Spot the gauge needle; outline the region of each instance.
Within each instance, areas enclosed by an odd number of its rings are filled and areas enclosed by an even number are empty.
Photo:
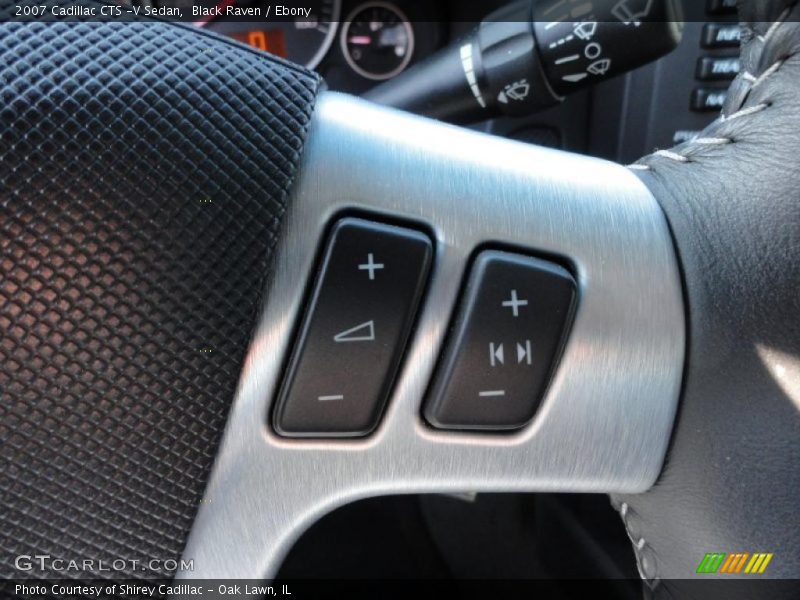
[[[193,25],[197,27],[203,27],[218,17],[217,13],[224,13],[226,8],[234,4],[235,0],[221,0],[212,10],[209,15],[201,17],[200,19],[193,21]]]
[[[370,45],[372,42],[372,38],[369,36],[365,36],[353,36],[349,38],[349,43],[356,45]]]

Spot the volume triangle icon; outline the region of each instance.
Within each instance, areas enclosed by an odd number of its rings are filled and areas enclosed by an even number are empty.
[[[370,319],[370,321],[363,323],[334,335],[334,341],[338,343],[373,341],[375,340],[374,321]]]

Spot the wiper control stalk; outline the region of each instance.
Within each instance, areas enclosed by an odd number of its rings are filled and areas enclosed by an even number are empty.
[[[447,121],[470,123],[502,115],[521,116],[533,113],[561,102],[564,96],[646,64],[668,53],[678,45],[682,30],[680,0],[522,0],[492,13],[470,35],[389,81],[371,90],[366,97],[376,102]]]

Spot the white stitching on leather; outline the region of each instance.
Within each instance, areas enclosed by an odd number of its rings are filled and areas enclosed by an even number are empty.
[[[619,508],[619,512],[626,532],[629,538],[639,552],[643,551],[648,545],[644,537],[639,537],[638,540],[634,540],[634,537],[629,527],[628,520],[629,506],[626,502],[622,502]],[[652,578],[648,578],[642,568],[642,559],[637,551],[636,555],[637,567],[640,577],[653,592],[660,584],[660,579],[655,573]]]
[[[756,88],[772,75],[780,69],[787,59],[780,58],[757,77],[746,71],[740,74],[740,78],[750,83],[750,91]],[[754,106],[742,109],[728,116],[722,112],[718,121],[719,124],[761,112],[771,105],[767,103],[761,103]],[[770,26],[765,35],[757,37],[764,45],[774,35],[777,30],[788,18],[796,3],[794,1],[790,6],[786,7],[776,21]],[[698,138],[688,143],[683,151],[690,151],[694,145],[722,145],[734,142],[731,138],[708,138]],[[650,156],[658,156],[681,163],[693,162],[684,154],[668,150],[659,150]],[[635,163],[627,166],[631,170],[653,171],[649,164]]]
[[[719,124],[761,112],[771,105],[764,102],[760,104],[740,110],[726,117],[723,113],[718,120]],[[725,137],[708,137],[694,139],[686,146],[685,150],[690,150],[695,145],[721,145],[733,143],[733,139]],[[686,163],[691,162],[690,158],[683,154],[668,150],[660,150],[652,154],[652,156],[658,156],[681,163]],[[765,72],[759,79],[758,84],[764,80],[765,76],[773,74],[780,68],[784,61],[780,61],[768,69],[769,73]],[[651,171],[652,167],[646,164],[639,163],[635,163],[627,166],[631,170]]]
[[[765,102],[760,104],[740,110],[729,116],[721,115],[719,119],[719,123],[723,123],[760,112],[771,106]],[[733,139],[725,137],[709,137],[705,138],[698,138],[690,142],[685,150],[690,150],[693,145],[723,145],[733,143]],[[652,154],[658,156],[682,163],[691,162],[690,158],[683,154],[668,150],[660,150]],[[648,165],[636,164],[627,166],[638,170],[652,170]],[[780,65],[772,70],[770,74],[774,73]]]
[[[776,21],[772,24],[768,30],[765,35],[757,37],[762,43],[766,43],[775,32],[780,25],[787,19],[792,10],[793,6],[789,6],[783,11]]]
[[[751,90],[755,88],[762,83],[765,79],[771,75],[781,67],[785,61],[785,59],[780,59],[763,72],[758,78],[752,81]]]
[[[689,162],[689,159],[685,156],[675,152],[668,150],[660,150],[654,153],[655,156],[659,156],[673,160],[679,162]]]
[[[736,112],[729,116],[722,115],[719,122],[722,123],[730,121],[739,118],[757,113],[762,111],[769,107],[770,105],[766,103],[760,103],[760,104],[740,110]]]
[[[724,145],[729,144],[734,142],[731,138],[723,137],[707,137],[705,138],[698,138],[692,141],[694,144],[703,145]]]
[[[725,145],[733,143],[733,139],[726,137],[707,137],[703,138],[697,138],[690,143],[697,145]],[[659,150],[652,155],[659,156],[682,163],[690,162],[689,158],[681,154],[666,150]],[[644,164],[632,164],[627,167],[633,170],[640,170],[644,171],[651,170],[651,166]]]

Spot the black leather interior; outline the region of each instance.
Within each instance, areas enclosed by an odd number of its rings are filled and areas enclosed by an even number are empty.
[[[688,355],[681,406],[663,474],[647,494],[613,496],[634,544],[640,570],[649,594],[657,598],[703,597],[703,593],[689,582],[706,552],[773,552],[767,578],[800,578],[800,527],[797,522],[800,486],[800,55],[800,6],[788,1],[744,0],[739,5],[743,28],[742,71],[732,86],[722,116],[692,142],[647,157],[632,166],[660,202],[672,228],[684,276],[688,321]],[[800,597],[796,584],[771,587],[729,589],[749,598]]]

